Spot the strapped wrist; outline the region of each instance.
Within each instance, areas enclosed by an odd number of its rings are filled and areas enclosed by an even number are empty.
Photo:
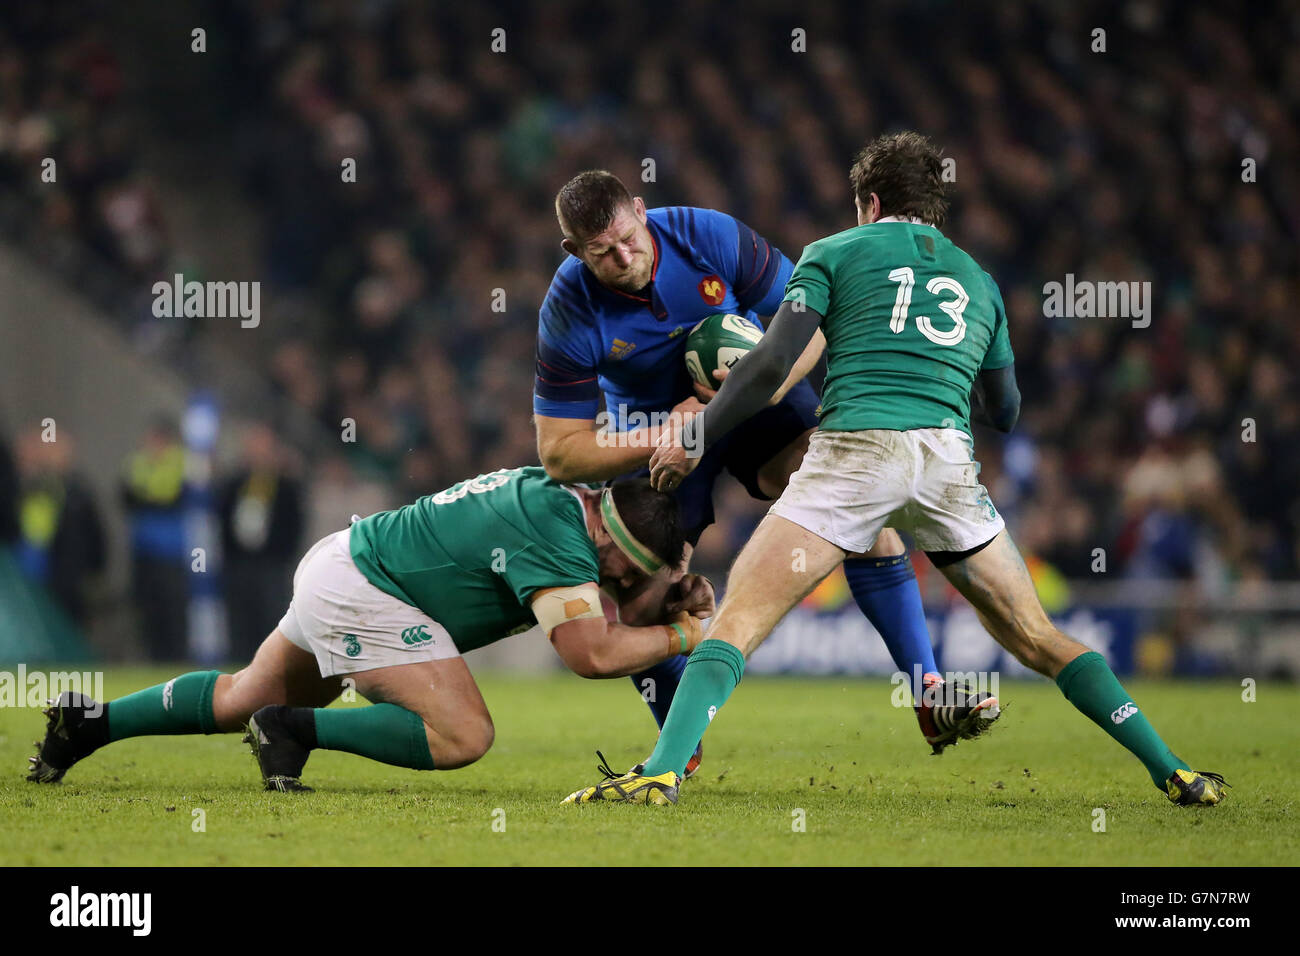
[[[670,630],[670,648],[673,643],[672,632],[675,632],[679,642],[679,650],[675,651],[678,655],[687,654],[689,650],[687,634],[682,626],[675,622],[671,622],[667,626]]]

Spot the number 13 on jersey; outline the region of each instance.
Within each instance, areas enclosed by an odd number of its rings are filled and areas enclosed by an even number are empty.
[[[926,290],[937,297],[942,293],[952,293],[956,299],[938,301],[937,306],[953,320],[954,326],[945,332],[936,329],[927,315],[916,315],[917,328],[927,339],[941,346],[955,346],[965,338],[966,328],[963,313],[970,300],[968,294],[960,282],[949,276],[935,276],[926,285]],[[906,326],[916,275],[911,267],[900,267],[890,272],[887,278],[899,284],[890,324],[891,331],[896,334],[901,333]]]

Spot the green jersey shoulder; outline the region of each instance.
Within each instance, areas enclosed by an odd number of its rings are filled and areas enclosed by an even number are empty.
[[[540,466],[495,471],[470,479],[396,510],[371,515],[352,525],[351,554],[358,568],[374,586],[420,609],[444,626],[462,652],[487,644],[534,624],[530,604],[535,590],[599,581],[596,547],[587,533],[584,507],[576,491],[550,478]]]
[[[821,427],[830,430],[957,428],[969,434],[969,394],[979,370],[1005,367],[1013,362],[1002,298],[992,278],[935,227],[917,222],[892,219],[859,226],[814,242],[806,248],[787,285],[784,299],[820,312],[827,341],[827,377],[823,390]]]

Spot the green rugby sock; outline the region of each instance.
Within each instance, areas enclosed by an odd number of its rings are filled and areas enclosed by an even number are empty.
[[[1073,659],[1056,677],[1056,684],[1069,701],[1139,759],[1145,766],[1154,784],[1163,791],[1167,780],[1178,769],[1190,770],[1189,765],[1176,756],[1163,741],[1117,679],[1100,653],[1087,652]]]
[[[434,766],[423,721],[418,715],[395,704],[382,703],[358,708],[317,709],[313,711],[317,746],[324,749],[343,751],[363,756],[387,764],[419,770],[433,770]]]
[[[700,643],[689,657],[654,751],[646,763],[644,773],[653,776],[672,770],[681,776],[704,732],[713,718],[732,693],[743,675],[745,659],[739,648],[720,640],[710,639]]]
[[[210,734],[218,732],[213,710],[213,695],[216,682],[221,672],[213,670],[187,673],[161,684],[137,692],[106,704],[105,714],[109,742],[138,736],[157,735]]]

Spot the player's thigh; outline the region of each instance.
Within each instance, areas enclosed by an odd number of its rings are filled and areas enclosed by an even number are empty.
[[[315,657],[310,653],[293,645],[278,628],[271,632],[258,648],[252,661],[237,673],[219,676],[214,692],[213,710],[216,723],[221,730],[230,731],[240,728],[254,712],[264,706],[275,704],[316,707],[326,706],[340,694],[342,683],[339,677],[322,677]]]
[[[771,511],[852,555],[898,555],[903,549],[897,534],[882,532],[908,504],[914,469],[914,455],[898,431],[870,430],[858,432],[818,431],[812,435],[806,456]]]
[[[480,691],[464,659],[457,657],[416,662],[361,672],[354,675],[357,689],[369,701],[395,704],[418,715],[430,733],[431,748],[444,747],[475,759],[491,746],[494,734],[492,720]]]
[[[809,441],[816,429],[809,428],[780,450],[759,468],[757,475],[758,487],[767,498],[778,498],[787,486],[791,477],[800,467],[809,446]]]
[[[868,550],[850,556],[850,559],[858,557],[868,557],[872,558],[893,557],[904,553],[906,549],[900,535],[893,528],[883,528],[878,535],[874,544]]]
[[[789,520],[769,513],[740,553],[729,574],[726,595],[707,633],[707,638],[723,640],[736,646],[747,656],[758,647],[780,620],[844,559],[844,550]]]
[[[744,485],[751,496],[763,500],[770,500],[780,495],[794,472],[798,470],[808,447],[810,437],[817,429],[818,396],[807,382],[801,382],[778,403],[761,410],[730,433],[726,461],[727,470]]]

